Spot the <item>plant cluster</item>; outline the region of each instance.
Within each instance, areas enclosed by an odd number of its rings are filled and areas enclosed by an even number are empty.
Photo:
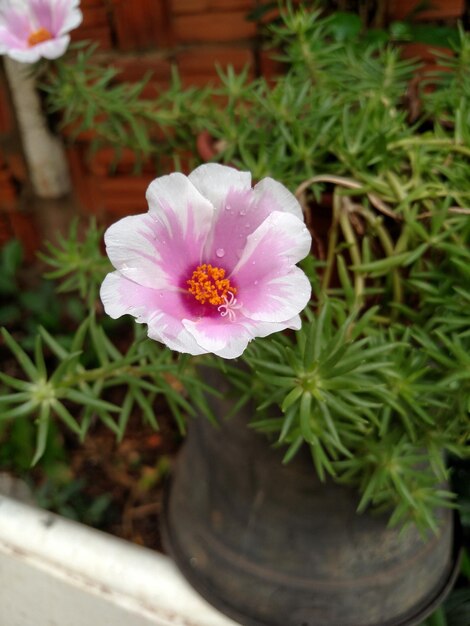
[[[44,455],[52,416],[60,420],[82,440],[95,419],[101,420],[121,441],[131,414],[137,410],[151,426],[158,430],[153,408],[156,398],[165,398],[182,432],[185,428],[183,415],[195,415],[195,409],[180,392],[185,385],[188,389],[195,384],[195,379],[185,374],[185,358],[176,363],[170,351],[160,349],[155,343],[145,340],[145,334],[140,326],[135,325],[132,329],[102,318],[102,310],[97,310],[97,291],[110,264],[98,247],[103,232],[91,223],[82,241],[79,237],[76,224],[72,225],[67,238],[61,238],[57,246],[49,245],[47,254],[41,255],[54,269],[47,275],[52,278],[62,278],[58,293],[77,294],[81,297],[86,314],[85,318],[72,335],[54,335],[43,326],[38,325],[31,356],[5,327],[1,330],[4,341],[24,373],[21,378],[0,371],[0,382],[12,392],[0,395],[0,420],[10,420],[32,416],[38,425],[33,465]],[[193,391],[203,411],[207,410],[200,385]]]
[[[181,160],[186,161],[195,151],[195,131],[209,93],[209,89],[183,88],[177,71],[172,72],[170,87],[151,98],[144,97],[143,93],[151,78],[150,74],[141,80],[131,84],[120,80],[120,69],[107,65],[106,55],[97,54],[97,45],[78,42],[71,47],[67,56],[55,62],[53,72],[44,72],[40,86],[45,98],[46,107],[49,113],[58,115],[61,128],[67,129],[71,142],[81,134],[92,130],[93,136],[90,146],[92,151],[103,145],[115,148],[117,163],[124,148],[131,150],[136,159],[136,168],[140,167],[145,160],[152,159],[158,167],[162,159],[173,159],[175,168],[181,168]]]
[[[470,248],[468,165],[470,156],[468,63],[469,39],[462,31],[454,57],[445,61],[450,70],[433,77],[433,92],[421,97],[421,114],[411,122],[406,94],[417,64],[401,59],[398,47],[381,41],[339,37],[334,20],[304,8],[284,10],[283,21],[272,25],[272,37],[287,70],[273,83],[229,71],[222,76],[223,86],[213,91],[227,103],[224,109],[216,106],[210,92],[183,92],[177,84],[153,109],[139,99],[140,87],[113,86],[114,70],[99,70],[88,63],[87,53],[79,51],[74,63],[62,63],[46,84],[50,106],[64,112],[67,123],[82,119],[82,128],[89,128],[105,112],[98,134],[146,155],[154,149],[149,133],[154,124],[172,129],[166,133],[167,147],[187,135],[188,111],[197,112],[197,124],[222,142],[218,160],[252,172],[254,179],[272,176],[297,193],[318,248],[317,258],[310,256],[302,264],[312,284],[313,298],[303,315],[303,329],[254,341],[241,358],[248,369],[211,361],[231,378],[236,396],[234,412],[253,399],[258,408],[252,425],[286,448],[286,462],[304,445],[310,449],[317,475],[357,485],[361,493],[359,508],[393,509],[391,523],[414,521],[422,527],[436,528],[435,507],[452,503],[445,455],[468,455],[470,392]],[[189,361],[145,339],[136,325],[134,340],[118,345],[113,324],[101,320],[96,290],[108,268],[98,247],[99,233],[92,228],[82,244],[74,235],[49,251],[47,259],[55,270],[53,278],[67,278],[64,288],[80,292],[90,312],[67,347],[43,329],[39,332],[32,359],[6,330],[3,337],[25,372],[26,380],[2,373],[0,379],[9,392],[0,399],[3,420],[32,414],[39,426],[35,461],[43,453],[50,419],[54,414],[82,438],[93,419],[101,419],[121,438],[131,411],[138,410],[152,423],[154,400],[163,393],[182,428],[185,414],[208,412],[203,393],[218,393],[200,380],[192,365],[206,356]],[[326,233],[317,230],[318,216],[327,220]]]
[[[247,374],[228,369],[241,396],[239,404],[256,397],[260,413],[253,424],[287,446],[286,461],[303,445],[309,445],[318,475],[360,485],[362,497],[358,508],[394,506],[393,523],[413,518],[419,525],[433,526],[433,509],[448,500],[445,454],[468,455],[470,394],[469,375],[470,229],[467,172],[470,149],[468,130],[468,36],[462,32],[453,57],[445,57],[442,71],[427,77],[423,87],[433,82],[433,92],[423,95],[421,115],[411,123],[406,95],[416,64],[400,59],[400,50],[392,45],[355,39],[339,43],[332,20],[312,11],[286,11],[283,25],[273,25],[275,40],[288,71],[272,85],[263,79],[250,83],[230,72],[225,75],[223,93],[230,103],[226,109],[213,111],[211,133],[224,141],[218,159],[252,171],[256,177],[271,176],[287,182],[304,204],[306,219],[319,243],[320,257],[305,264],[315,293],[302,328],[295,336],[278,336],[253,343],[244,357],[251,369]],[[314,225],[327,221],[327,231],[319,234]]]

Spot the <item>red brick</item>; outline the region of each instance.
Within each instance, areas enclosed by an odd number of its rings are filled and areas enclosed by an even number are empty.
[[[143,175],[141,176],[123,176],[104,178],[99,180],[100,190],[102,195],[104,212],[111,213],[122,214],[126,215],[146,212],[149,208],[145,197],[145,193],[149,184],[155,177],[155,175]]]
[[[170,44],[171,34],[164,0],[127,0],[112,0],[113,14],[114,21],[118,43],[118,47],[122,50],[145,49],[153,47],[164,47]]]
[[[107,26],[99,26],[79,29],[71,32],[71,37],[73,41],[82,41],[86,40],[97,44],[101,50],[108,50],[112,48],[112,44],[110,28]]]
[[[94,184],[93,177],[87,174],[84,166],[85,158],[83,150],[80,146],[76,145],[66,148],[66,153],[73,189],[82,208],[87,213],[92,213],[99,212],[99,208],[100,204]]]
[[[11,108],[9,100],[7,96],[6,85],[3,81],[0,80],[0,133],[4,134],[9,133],[13,131],[14,125]]]
[[[120,72],[116,78],[117,82],[122,82],[135,83],[150,75],[150,77],[142,93],[142,97],[149,99],[153,98],[161,92],[169,87],[171,79],[171,63],[167,56],[157,53],[150,53],[143,55],[126,55],[114,57],[109,60]]]
[[[389,20],[403,20],[409,18],[415,21],[424,21],[456,19],[463,15],[465,8],[465,4],[464,0],[433,0],[429,3],[429,7],[414,14],[413,11],[418,5],[423,4],[421,0],[388,0],[387,13]]]
[[[207,47],[193,47],[179,53],[176,57],[179,70],[184,83],[199,84],[204,84],[218,78],[215,63],[223,68],[231,64],[236,71],[240,71],[248,64],[254,65],[253,53],[249,47],[239,47],[209,46]]]
[[[80,4],[80,8],[83,10],[88,8],[91,7],[101,6],[106,5],[106,0],[81,0]]]
[[[438,64],[439,60],[435,53],[452,55],[452,51],[448,48],[440,47],[417,42],[411,42],[402,45],[402,56],[407,59],[417,59],[422,61],[427,65],[434,65]]]
[[[239,11],[237,12],[213,12],[209,14],[183,15],[174,18],[172,22],[175,39],[180,42],[225,42],[251,38],[255,37],[257,31],[256,24],[247,20],[245,12]]]
[[[91,154],[87,160],[87,170],[96,175],[102,177],[133,173],[138,162],[134,151],[127,149],[123,149],[118,153],[113,147],[107,147],[99,149]],[[140,170],[145,173],[154,174],[155,167],[151,160],[140,164]]]
[[[105,5],[96,4],[87,8],[83,8],[83,21],[79,28],[82,29],[97,26],[109,25],[109,20],[108,11]]]
[[[26,260],[32,261],[36,258],[36,254],[41,244],[36,215],[31,211],[16,210],[6,215],[11,231],[12,237],[21,241],[23,248]]]
[[[213,10],[227,11],[240,10],[247,12],[253,9],[256,5],[255,0],[172,0],[171,5],[171,10],[174,14],[195,13],[204,13]]]
[[[261,50],[259,57],[259,70],[261,75],[268,79],[276,77],[281,75],[285,73],[287,65],[275,58],[276,51],[271,49],[267,50]],[[279,51],[276,52],[279,54]]]

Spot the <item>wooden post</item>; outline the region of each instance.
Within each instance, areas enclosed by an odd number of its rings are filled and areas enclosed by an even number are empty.
[[[57,198],[62,196],[70,190],[70,182],[68,168],[63,146],[59,138],[53,135],[48,128],[36,88],[35,79],[31,72],[31,66],[5,58],[4,60],[7,79],[10,87],[24,150],[34,191],[39,198]]]

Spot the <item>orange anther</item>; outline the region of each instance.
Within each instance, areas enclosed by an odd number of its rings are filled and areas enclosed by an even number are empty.
[[[32,32],[28,38],[28,45],[31,47],[44,42],[52,39],[53,38],[52,34],[45,28],[41,27],[36,31]]]
[[[228,293],[236,294],[236,289],[231,284],[229,279],[225,277],[225,269],[207,264],[201,264],[195,269],[191,277],[186,283],[189,285],[188,290],[197,300],[203,304],[208,303],[215,306],[219,306],[226,303]]]

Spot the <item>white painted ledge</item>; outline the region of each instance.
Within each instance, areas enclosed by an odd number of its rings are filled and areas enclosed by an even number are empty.
[[[235,622],[219,613],[196,594],[181,576],[170,559],[160,554],[7,497],[0,495],[0,625],[8,626],[237,626]]]

